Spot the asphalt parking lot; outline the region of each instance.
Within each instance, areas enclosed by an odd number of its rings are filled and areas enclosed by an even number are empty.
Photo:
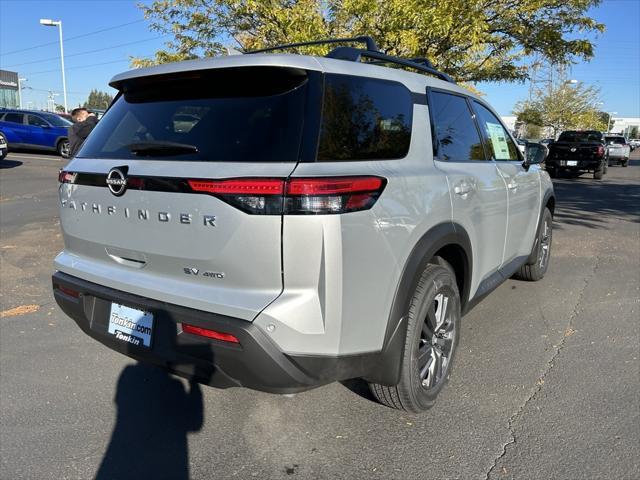
[[[288,398],[241,389],[221,390],[195,387],[114,353],[88,337],[58,309],[49,291],[53,259],[62,246],[57,216],[57,173],[64,161],[52,155],[12,153],[0,164],[0,252],[1,256],[0,381],[0,478],[13,479],[102,479],[342,478],[427,479],[431,478],[494,479],[638,479],[640,463],[640,150],[635,150],[630,168],[612,167],[601,182],[587,176],[555,180],[557,203],[551,265],[547,277],[538,284],[509,280],[464,318],[461,343],[452,378],[433,409],[421,416],[406,415],[374,403],[360,382],[337,383]]]

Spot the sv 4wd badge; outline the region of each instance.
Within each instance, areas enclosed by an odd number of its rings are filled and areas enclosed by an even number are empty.
[[[199,268],[189,267],[184,267],[183,270],[186,275],[199,276],[211,278],[216,279],[223,279],[225,275],[223,272],[216,272],[208,271],[200,272]]]

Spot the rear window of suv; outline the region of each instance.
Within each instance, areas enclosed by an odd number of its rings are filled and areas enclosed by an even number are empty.
[[[609,136],[605,137],[606,144],[622,144],[622,145],[626,144],[626,141],[624,137],[618,136]]]
[[[182,76],[142,77],[123,84],[123,91],[96,127],[79,152],[78,157],[190,161],[255,162],[293,162],[298,160],[303,127],[308,79],[305,70],[270,67],[241,67],[207,71],[187,72]]]
[[[603,137],[602,133],[598,132],[582,131],[583,132],[573,131],[567,131],[561,133],[560,137],[558,138],[558,142],[572,142],[576,143],[599,142],[603,142]]]

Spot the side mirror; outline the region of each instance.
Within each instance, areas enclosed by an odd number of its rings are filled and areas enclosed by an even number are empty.
[[[544,162],[548,156],[549,150],[545,145],[538,143],[527,143],[525,149],[525,166],[528,166],[536,164],[540,164]]]

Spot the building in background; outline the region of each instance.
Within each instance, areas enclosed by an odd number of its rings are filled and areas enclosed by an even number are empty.
[[[0,107],[9,108],[20,108],[20,103],[19,78],[18,73],[4,70],[0,70]]]

